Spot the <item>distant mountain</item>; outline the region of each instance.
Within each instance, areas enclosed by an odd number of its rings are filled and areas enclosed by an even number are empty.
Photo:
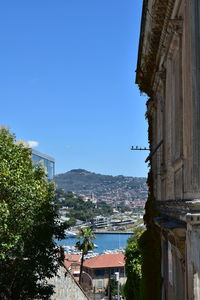
[[[82,195],[90,197],[92,196],[99,200],[115,200],[119,201],[126,200],[133,201],[131,200],[139,199],[146,200],[147,196],[147,191],[146,178],[136,177],[128,177],[120,175],[118,176],[104,175],[98,174],[82,169],[74,169],[70,171],[63,174],[59,174],[55,176],[54,180],[57,184],[57,188],[62,189],[67,192],[67,191],[71,191]]]

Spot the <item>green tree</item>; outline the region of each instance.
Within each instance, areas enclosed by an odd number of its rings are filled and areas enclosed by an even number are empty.
[[[76,219],[74,217],[70,217],[70,219],[69,220],[64,222],[64,223],[66,227],[67,228],[72,227],[76,225]]]
[[[87,227],[82,227],[84,228],[80,228],[78,238],[82,239],[76,243],[76,247],[81,251],[82,251],[81,263],[80,270],[79,283],[81,283],[81,279],[83,268],[84,256],[90,251],[94,249],[94,245],[93,240],[95,237],[91,228]]]
[[[110,292],[111,296],[113,296],[117,295],[118,289],[118,285],[117,281],[113,278],[110,278],[109,282]]]
[[[95,216],[100,215],[108,216],[112,214],[112,209],[106,202],[102,201],[98,203],[98,207],[93,203],[89,199],[86,203],[81,196],[74,195],[72,192],[65,192],[59,189],[56,191],[56,195],[54,201],[57,208],[64,207],[62,206],[68,207],[68,210],[66,214],[67,217],[78,219],[85,222],[86,221],[92,220]]]
[[[140,228],[135,230],[134,235],[128,239],[128,242],[126,248],[125,255],[126,263],[125,267],[126,271],[127,279],[124,289],[124,292],[127,300],[141,300],[142,298],[142,260],[141,251],[139,247],[139,241],[144,231],[145,230]]]
[[[31,158],[31,150],[22,143],[16,143],[15,136],[7,129],[1,126],[0,131],[0,230],[0,299],[8,300],[17,299],[29,300],[30,299],[48,299],[53,292],[53,287],[47,283],[47,278],[51,278],[56,273],[58,266],[58,250],[53,240],[53,236],[59,239],[64,237],[64,230],[57,220],[57,216],[53,205],[54,189],[54,184],[48,181],[44,169],[40,166],[33,165]]]

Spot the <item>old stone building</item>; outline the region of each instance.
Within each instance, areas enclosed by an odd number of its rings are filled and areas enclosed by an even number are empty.
[[[162,295],[163,300],[200,300],[200,0],[143,0],[143,7],[136,82],[142,91],[149,96],[148,106],[149,132],[151,152],[148,158],[152,166],[154,196],[156,205],[160,214],[155,220],[161,236],[162,260],[162,274],[163,278]]]

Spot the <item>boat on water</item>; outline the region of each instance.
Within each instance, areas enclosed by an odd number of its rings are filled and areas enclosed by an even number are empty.
[[[62,246],[64,249],[64,253],[67,254],[74,254],[81,255],[82,253],[82,251],[80,251],[74,246],[68,246],[64,245]]]
[[[107,249],[102,252],[105,254],[115,254],[124,253],[125,252],[125,248],[119,248],[111,250]]]
[[[82,257],[82,251],[79,251],[75,246],[71,246],[63,245],[64,253],[65,255],[69,254],[70,255],[81,255]],[[86,258],[84,259],[87,259],[98,255],[98,253],[94,253],[91,249],[84,257]]]
[[[71,238],[75,237],[78,235],[74,232],[65,230],[65,236]]]

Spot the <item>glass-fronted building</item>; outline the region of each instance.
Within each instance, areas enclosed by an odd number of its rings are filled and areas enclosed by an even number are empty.
[[[41,163],[41,161],[47,171],[47,175],[50,180],[52,180],[55,174],[55,162],[54,158],[51,157],[47,155],[37,151],[33,149],[32,150],[32,161],[36,163]]]

